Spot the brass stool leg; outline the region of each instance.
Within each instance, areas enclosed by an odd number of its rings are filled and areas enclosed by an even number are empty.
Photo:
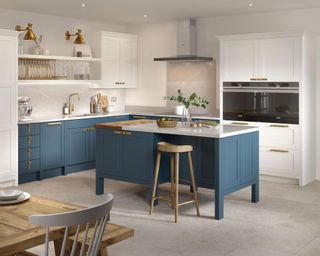
[[[153,210],[155,197],[156,193],[156,190],[158,181],[158,177],[160,164],[161,156],[161,152],[158,152],[157,155],[156,165],[155,169],[154,178],[153,188],[151,202],[149,211],[149,215],[151,215]]]
[[[175,203],[175,223],[178,223],[178,213],[179,195],[179,153],[175,153]]]
[[[193,165],[192,161],[191,152],[188,152],[189,167],[190,171],[191,180],[192,182],[193,192],[196,208],[197,216],[200,216],[199,205],[198,199],[198,195],[196,187],[194,172]]]
[[[172,154],[170,154],[170,168],[171,184],[171,206],[173,210],[174,208],[174,199],[175,201],[174,194],[174,183],[175,185],[174,180],[174,155]]]

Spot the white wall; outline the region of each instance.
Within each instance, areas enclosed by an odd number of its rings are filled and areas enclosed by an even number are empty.
[[[138,49],[138,64],[139,68],[138,79],[139,87],[138,89],[128,90],[126,94],[126,105],[153,106],[164,106],[167,104],[163,99],[167,91],[167,62],[154,62],[153,57],[172,56],[176,54],[176,23],[162,23],[160,24],[149,24],[137,26],[133,26],[128,29],[130,33],[138,34],[139,38]]]
[[[77,28],[81,28],[88,44],[90,44],[90,38],[88,32],[98,31],[102,30],[109,31],[125,32],[125,27],[121,25],[73,19],[61,17],[9,10],[0,9],[0,28],[10,29],[14,29],[16,25],[20,25],[24,28],[29,23],[33,23],[33,30],[37,36],[44,34],[42,45],[42,49],[49,49],[52,55],[56,55],[73,56],[73,40],[67,41],[64,36],[65,31],[69,30],[73,33]],[[34,110],[33,113],[34,116],[44,116],[61,114],[63,103],[67,101],[68,95],[73,92],[79,92],[81,96],[80,102],[75,101],[76,112],[83,113],[89,113],[90,109],[89,107],[90,97],[99,92],[109,96],[109,102],[111,97],[116,97],[117,101],[114,105],[119,109],[125,106],[125,94],[124,90],[94,90],[81,86],[32,86],[19,87],[19,96],[27,96],[31,97],[31,104]],[[32,53],[35,43],[31,41],[22,40],[24,33],[20,37],[20,42],[24,47],[24,53]]]

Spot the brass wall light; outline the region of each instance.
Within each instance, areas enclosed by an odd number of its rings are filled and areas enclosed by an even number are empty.
[[[85,41],[83,35],[81,34],[82,32],[81,28],[80,30],[79,28],[75,34],[72,34],[68,31],[66,31],[65,36],[66,40],[71,40],[69,39],[73,36],[76,36],[76,38],[74,42],[74,44],[85,44]]]
[[[34,40],[34,41],[36,40],[36,36],[33,31],[32,29],[32,25],[34,24],[28,23],[28,26],[24,29],[22,29],[20,25],[17,25],[15,28],[16,31],[27,31],[24,37],[24,40]]]

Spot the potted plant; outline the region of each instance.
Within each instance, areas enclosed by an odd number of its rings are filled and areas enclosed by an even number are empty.
[[[184,123],[188,123],[192,122],[192,119],[190,114],[190,110],[191,106],[206,108],[209,103],[209,102],[206,98],[202,97],[201,97],[194,92],[188,97],[185,97],[183,94],[181,89],[177,90],[178,94],[177,96],[169,96],[165,97],[165,99],[176,102],[183,105],[184,107],[182,117],[182,122]]]

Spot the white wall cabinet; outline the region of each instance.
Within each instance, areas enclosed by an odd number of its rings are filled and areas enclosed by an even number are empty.
[[[101,86],[105,88],[132,88],[137,87],[137,35],[119,33],[103,32],[102,35],[101,41],[102,77]]]
[[[262,38],[256,35],[255,39],[248,36],[239,36],[238,38],[226,37],[221,37],[221,52],[222,81],[238,81],[240,82],[251,81],[294,82],[300,80],[300,42],[299,38],[291,36],[273,37]]]
[[[0,137],[1,144],[0,151],[0,186],[17,185],[17,161],[18,153],[17,146],[18,142],[17,129],[17,86],[18,46],[18,34],[16,31],[4,30],[0,30],[0,54],[1,58],[0,67]]]
[[[259,76],[257,64],[258,62],[258,40],[248,40],[229,40],[223,43],[222,58],[221,62],[223,70],[223,81],[247,81],[251,78],[257,77]]]

